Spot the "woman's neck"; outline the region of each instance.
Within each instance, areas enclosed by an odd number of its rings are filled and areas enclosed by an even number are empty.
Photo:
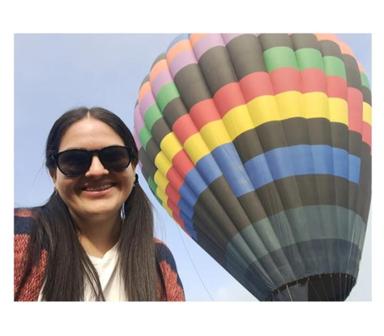
[[[113,218],[97,217],[92,217],[92,219],[80,219],[73,216],[79,230],[78,236],[80,243],[88,255],[97,257],[101,257],[116,244],[119,238],[121,222],[120,215]]]

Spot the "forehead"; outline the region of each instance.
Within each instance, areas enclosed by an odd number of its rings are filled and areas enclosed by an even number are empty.
[[[107,124],[91,117],[86,117],[76,122],[70,126],[64,134],[60,142],[59,151],[74,148],[97,149],[113,145],[124,145],[122,138]]]

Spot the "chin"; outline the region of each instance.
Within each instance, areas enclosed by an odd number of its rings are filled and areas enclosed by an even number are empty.
[[[91,217],[94,216],[114,216],[114,215],[119,213],[121,208],[121,205],[111,205],[105,204],[109,202],[103,202],[93,202],[93,204],[88,205],[81,208],[82,209],[78,212],[83,216]]]
[[[116,209],[118,208],[112,207],[114,208],[106,207],[100,207],[92,209],[91,209],[87,212],[89,216],[114,216],[114,215],[119,213],[120,212],[120,208]]]

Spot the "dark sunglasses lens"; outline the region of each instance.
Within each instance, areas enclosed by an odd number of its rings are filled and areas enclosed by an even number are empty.
[[[75,150],[70,150],[59,154],[57,162],[59,168],[65,175],[70,176],[78,176],[84,174],[88,169],[90,165],[90,161],[91,155],[87,151]]]
[[[130,156],[127,148],[123,147],[119,147],[115,146],[117,147],[109,147],[102,150],[99,154],[99,156],[103,165],[109,170],[117,171],[121,171],[125,169],[130,163]]]

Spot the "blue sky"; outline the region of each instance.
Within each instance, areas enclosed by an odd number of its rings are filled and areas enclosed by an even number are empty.
[[[178,34],[24,34],[15,36],[15,207],[43,204],[52,192],[52,184],[44,166],[44,147],[47,135],[52,124],[63,112],[78,106],[102,106],[118,114],[133,130],[133,111],[139,87],[155,58],[168,47],[170,43]],[[157,202],[141,176],[142,184],[155,207],[156,235],[167,243],[174,255],[188,300],[256,300],[241,285],[186,235],[177,226]],[[350,297],[351,300],[371,300],[371,232],[369,227],[358,282]],[[351,46],[371,79],[371,37],[367,34],[340,34],[341,38]]]

